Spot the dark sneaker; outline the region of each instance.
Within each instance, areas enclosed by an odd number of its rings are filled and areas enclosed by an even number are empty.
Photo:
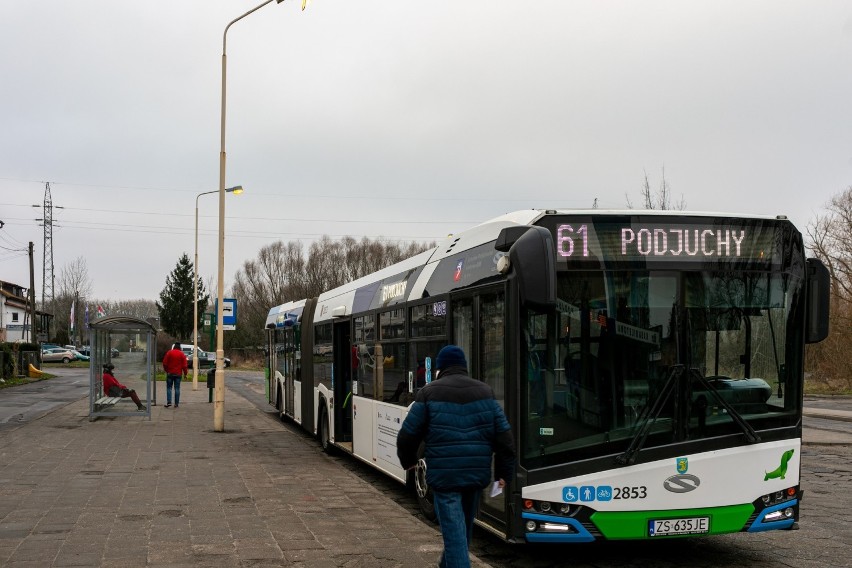
[[[172,406],[170,405],[172,404],[168,403],[163,406],[166,408],[168,408]]]
[[[180,407],[179,406],[178,404],[175,404],[175,407],[176,409]]]
[[[144,406],[138,406],[137,409],[137,411],[146,411],[146,407]]]

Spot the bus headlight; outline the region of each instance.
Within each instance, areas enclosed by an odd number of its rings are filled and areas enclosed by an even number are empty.
[[[787,508],[769,513],[764,517],[764,522],[768,522],[781,521],[788,520],[794,517],[794,511],[792,507],[787,507]]]
[[[764,522],[771,522],[775,521],[784,520],[784,517],[782,511],[776,511],[767,514],[764,518]]]
[[[529,520],[526,523],[526,530],[529,532],[534,532],[537,528],[537,524],[535,521]]]
[[[569,526],[565,524],[553,523],[542,523],[541,528],[541,532],[558,532],[565,533],[572,532],[573,529]]]

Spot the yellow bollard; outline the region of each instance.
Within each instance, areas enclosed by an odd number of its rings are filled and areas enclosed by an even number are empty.
[[[29,373],[28,373],[30,378],[43,378],[45,374],[45,373],[41,371],[35,367],[31,364],[29,364]]]

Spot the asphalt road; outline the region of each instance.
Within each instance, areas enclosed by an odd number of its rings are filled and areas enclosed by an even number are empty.
[[[852,506],[852,422],[814,417],[805,417],[805,443],[802,454],[803,487],[805,491],[798,531],[772,531],[764,533],[724,535],[706,538],[645,542],[594,543],[590,545],[554,546],[509,545],[477,529],[471,551],[491,566],[527,568],[568,566],[577,567],[623,567],[664,568],[737,566],[752,567],[852,567],[852,526],[847,521],[847,513]],[[4,429],[20,427],[60,406],[88,395],[88,369],[50,368],[57,378],[27,385],[0,390],[0,436]],[[421,518],[414,498],[404,487],[353,459],[340,455],[333,460],[338,466],[357,473],[416,516]],[[227,374],[229,389],[245,397],[269,415],[270,420],[278,420],[266,402],[262,373],[230,369]],[[852,410],[852,398],[810,398],[806,399],[806,408]],[[309,437],[303,430],[292,425],[292,434]],[[825,436],[834,441],[808,443],[808,439],[822,440]],[[189,380],[182,388],[193,388]],[[202,381],[198,388],[207,388]]]
[[[15,427],[38,418],[51,411],[88,395],[89,383],[88,369],[82,368],[70,368],[58,367],[48,371],[58,376],[52,379],[8,388],[0,389],[0,432],[11,427]]]

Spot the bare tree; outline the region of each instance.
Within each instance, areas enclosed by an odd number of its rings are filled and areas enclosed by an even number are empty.
[[[94,302],[90,302],[89,306],[90,312],[97,309],[97,306],[101,306],[107,315],[124,315],[144,320],[158,317],[158,310],[155,301],[143,299],[137,299],[135,300],[120,300],[116,301],[108,300],[99,300]]]
[[[818,216],[808,224],[806,231],[808,250],[826,265],[831,277],[831,309],[829,337],[821,343],[808,346],[806,353],[806,366],[813,389],[832,391],[852,389],[852,371],[846,363],[849,342],[852,338],[852,185],[842,192],[834,196],[826,206],[827,212]]]
[[[830,273],[832,282],[832,290],[839,301],[846,303],[852,299],[852,236],[852,185],[845,190],[832,198],[826,207],[827,213],[817,216],[815,220],[808,224],[806,231],[809,241],[808,250],[825,263]]]
[[[63,266],[60,270],[53,309],[55,318],[55,329],[53,338],[56,342],[64,344],[83,336],[83,306],[92,289],[92,284],[88,271],[86,260],[81,256]],[[74,323],[74,337],[71,336],[71,330],[72,304],[74,308],[73,312]]]
[[[92,284],[88,271],[86,260],[81,256],[62,267],[57,285],[57,289],[60,295],[71,296],[76,294],[80,297],[87,297],[91,294]]]
[[[302,245],[299,241],[286,243],[278,241],[259,250],[257,259],[244,262],[243,267],[236,275],[232,293],[239,301],[238,317],[240,321],[236,333],[229,334],[232,344],[249,345],[258,345],[263,343],[263,328],[268,310],[272,307],[293,300],[305,297],[305,262]]]
[[[340,243],[332,241],[326,234],[321,239],[312,243],[308,254],[308,258],[305,266],[306,270],[306,290],[309,296],[317,296],[322,292],[344,284],[347,280],[348,273],[344,248]]]
[[[647,210],[684,210],[686,207],[686,203],[682,195],[679,201],[672,203],[671,188],[665,177],[665,169],[663,166],[661,181],[659,187],[655,192],[651,190],[651,186],[647,172],[643,170],[644,174],[644,179],[640,194],[642,200],[643,208]],[[628,209],[634,209],[633,205],[630,200],[629,195],[625,194],[626,201]]]
[[[435,246],[435,244],[410,243],[406,245],[365,238],[358,240],[348,236],[336,242],[326,235],[312,244],[306,256],[302,244],[298,241],[286,243],[279,241],[262,248],[254,260],[246,261],[236,275],[232,293],[238,300],[238,329],[226,336],[226,344],[231,347],[257,346],[263,343],[263,327],[269,309],[286,302],[317,296],[325,291],[362,277]]]

